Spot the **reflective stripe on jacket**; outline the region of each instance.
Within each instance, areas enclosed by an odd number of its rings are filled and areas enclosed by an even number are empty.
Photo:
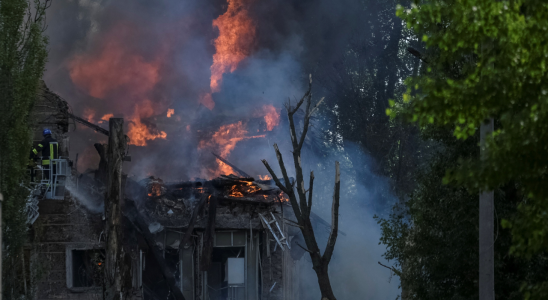
[[[50,164],[50,160],[54,159],[58,159],[58,144],[52,144],[57,142],[57,140],[48,135],[39,143],[37,147],[32,150],[32,152],[37,156],[38,152],[42,152],[42,165],[48,165]]]

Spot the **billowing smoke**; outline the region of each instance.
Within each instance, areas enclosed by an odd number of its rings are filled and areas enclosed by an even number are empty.
[[[329,222],[331,218],[331,210],[335,171],[335,161],[339,161],[341,165],[341,184],[339,228],[344,234],[339,234],[329,269],[332,286],[338,299],[356,299],[395,300],[398,294],[399,278],[377,263],[389,264],[381,257],[385,250],[384,246],[378,244],[380,236],[380,230],[372,216],[385,213],[387,207],[395,203],[396,199],[390,195],[390,189],[387,179],[379,177],[371,172],[373,161],[355,145],[351,143],[346,143],[344,148],[333,151],[326,157],[318,157],[310,151],[303,152],[303,157],[307,157],[305,164],[307,170],[314,170],[315,179],[314,183],[313,212]],[[312,268],[312,263],[306,253],[298,264],[301,274],[301,299],[307,300],[320,299],[320,294],[316,276]],[[328,239],[329,233],[326,227],[315,228],[315,232],[320,249],[324,249]],[[291,153],[283,154],[287,157]]]
[[[365,15],[362,1],[304,0],[277,1],[271,0],[155,0],[56,0],[48,12],[48,34],[50,38],[50,54],[45,77],[46,85],[68,101],[75,114],[106,128],[110,117],[124,117],[127,133],[131,140],[130,152],[133,161],[124,165],[125,172],[138,178],[154,175],[167,181],[214,177],[231,169],[214,158],[213,151],[253,176],[267,174],[259,159],[266,159],[276,166],[272,144],[278,143],[289,163],[287,118],[282,110],[285,102],[301,97],[305,90],[309,74],[327,74],[356,36],[376,34],[365,25],[377,22],[363,17],[374,14],[373,6]],[[326,188],[322,193],[318,187],[316,195],[330,195],[334,160],[339,159],[343,165],[343,193],[341,197],[341,228],[348,236],[339,238],[331,268],[338,299],[394,299],[397,292],[398,278],[388,283],[389,271],[378,265],[383,249],[378,245],[379,229],[372,219],[372,214],[381,213],[393,202],[385,182],[368,172],[372,163],[354,146],[345,144],[344,148],[321,154],[308,150],[307,167],[316,170],[317,188],[324,180]],[[98,163],[99,155],[93,155],[93,143],[106,141],[106,137],[78,124],[77,130],[71,133],[71,157],[80,152],[79,163],[81,170]],[[329,221],[330,199],[319,197],[313,209]],[[310,284],[311,297],[317,300],[315,275],[304,272]],[[321,81],[314,81],[314,99],[322,96]],[[328,128],[328,124],[317,119],[315,130]]]

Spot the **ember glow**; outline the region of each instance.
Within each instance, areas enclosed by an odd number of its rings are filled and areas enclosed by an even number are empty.
[[[247,195],[252,194],[262,189],[255,185],[254,186],[252,182],[242,182],[241,184],[233,185],[230,189],[229,196],[234,197],[244,197],[244,195]]]
[[[149,191],[148,196],[150,197],[154,196],[157,197],[162,195],[164,191],[162,190],[163,182],[161,179],[150,178],[152,179],[148,185]]]
[[[280,193],[278,196],[279,200],[283,202],[290,202],[290,199],[289,198],[285,193],[281,192]]]
[[[272,179],[270,175],[257,175],[259,178],[259,180],[263,180],[263,181],[267,180],[271,180]]]
[[[171,109],[171,108],[167,110],[167,117],[170,118],[174,113],[174,109]]]

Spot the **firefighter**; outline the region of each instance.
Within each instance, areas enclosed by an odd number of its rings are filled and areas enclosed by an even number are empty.
[[[33,154],[37,156],[40,151],[42,154],[42,160],[41,162],[43,170],[45,171],[44,174],[45,179],[50,179],[50,173],[49,171],[51,166],[53,166],[52,170],[54,174],[56,171],[56,165],[50,160],[58,159],[58,147],[57,140],[52,137],[52,132],[48,129],[44,129],[43,132],[44,139],[39,143],[37,147],[32,149]]]

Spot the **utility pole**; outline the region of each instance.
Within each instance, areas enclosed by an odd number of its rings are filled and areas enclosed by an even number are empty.
[[[495,300],[494,281],[494,194],[492,190],[490,191],[481,191],[479,199],[479,272],[479,300]],[[486,155],[485,142],[486,136],[491,135],[494,129],[494,123],[493,118],[488,118],[481,124],[480,133],[480,159],[483,161]]]

